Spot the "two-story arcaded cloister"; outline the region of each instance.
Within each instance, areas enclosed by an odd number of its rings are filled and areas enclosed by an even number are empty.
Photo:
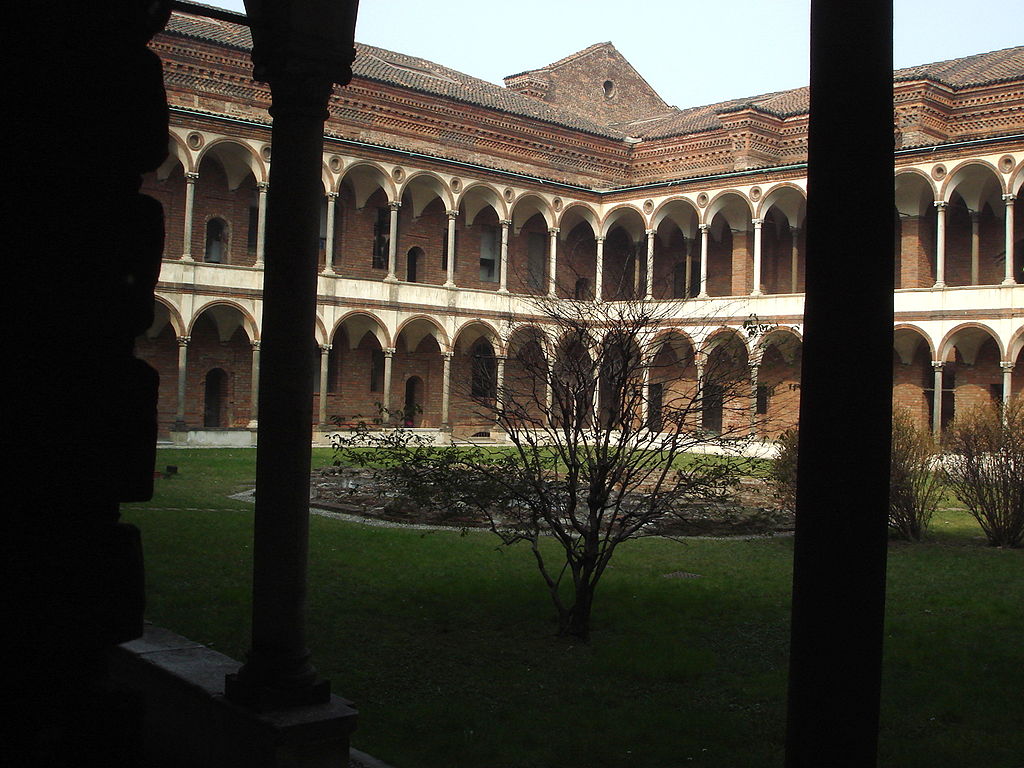
[[[510,76],[503,88],[421,59],[359,45],[353,83],[331,101],[323,159],[317,327],[309,346],[320,372],[310,418],[323,432],[332,421],[372,416],[379,404],[404,411],[411,426],[463,434],[487,432],[468,399],[486,388],[513,387],[525,354],[556,364],[565,347],[538,310],[538,296],[569,302],[659,301],[667,310],[645,353],[661,361],[651,393],[698,385],[705,362],[724,355],[747,377],[750,408],[765,416],[764,437],[793,424],[799,399],[803,278],[807,254],[805,240],[807,89],[801,89],[688,109],[667,106],[611,45],[603,42],[538,70]],[[938,430],[968,404],[1001,400],[1024,390],[1024,206],[1015,205],[1024,184],[1024,47],[895,72],[896,190],[894,398]],[[136,349],[161,375],[159,415],[163,436],[181,441],[249,444],[256,424],[265,207],[271,158],[267,88],[248,77],[248,28],[196,14],[177,10],[152,47],[163,57],[172,125],[168,159],[142,189],[163,204],[168,227],[154,323]],[[836,349],[836,377],[857,377],[858,349]],[[836,238],[856,238],[872,221],[836,222]],[[752,315],[775,329],[752,342],[742,324]],[[705,427],[713,429],[736,414],[705,413]],[[846,264],[851,284],[859,279],[858,263]]]

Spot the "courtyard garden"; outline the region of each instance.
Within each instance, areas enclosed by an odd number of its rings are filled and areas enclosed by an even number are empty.
[[[309,642],[317,668],[361,713],[353,745],[400,768],[512,768],[516,766],[780,766],[784,733],[792,543],[791,537],[644,539],[623,544],[598,589],[589,644],[556,637],[556,622],[532,555],[526,547],[500,548],[497,537],[483,530],[384,528],[315,515],[311,523]],[[989,547],[977,522],[946,498],[921,543],[891,542],[879,765],[1020,768],[1024,765],[1024,665],[1024,551]],[[148,619],[241,660],[248,646],[253,505],[233,495],[253,487],[255,450],[161,450],[157,466],[176,465],[178,473],[158,480],[152,503],[125,505],[123,518],[142,529],[147,571]],[[332,463],[330,450],[314,452],[314,468]]]

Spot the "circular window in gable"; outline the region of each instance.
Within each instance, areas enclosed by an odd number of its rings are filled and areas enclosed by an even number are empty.
[[[605,98],[610,99],[614,97],[615,93],[615,83],[611,80],[605,80],[603,84],[604,94]]]

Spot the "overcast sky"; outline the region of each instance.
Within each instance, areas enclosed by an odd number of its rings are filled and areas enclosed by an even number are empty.
[[[504,76],[544,66],[596,42],[611,41],[669,104],[685,108],[806,85],[809,0],[655,0],[645,3],[616,0],[516,0],[503,4],[464,0],[360,0],[356,38],[360,42],[424,58],[500,85]],[[894,63],[897,68],[939,61],[1024,44],[1024,4],[1019,0],[986,0],[978,5],[962,0],[894,0]],[[207,0],[208,4],[244,11],[243,0]]]

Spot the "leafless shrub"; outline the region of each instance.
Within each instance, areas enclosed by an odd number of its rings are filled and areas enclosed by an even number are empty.
[[[956,419],[946,434],[946,452],[943,458],[944,476],[957,496],[979,523],[991,545],[1005,547],[1020,547],[1024,541],[1024,398],[1018,397],[1001,408],[995,406],[974,408]]]

